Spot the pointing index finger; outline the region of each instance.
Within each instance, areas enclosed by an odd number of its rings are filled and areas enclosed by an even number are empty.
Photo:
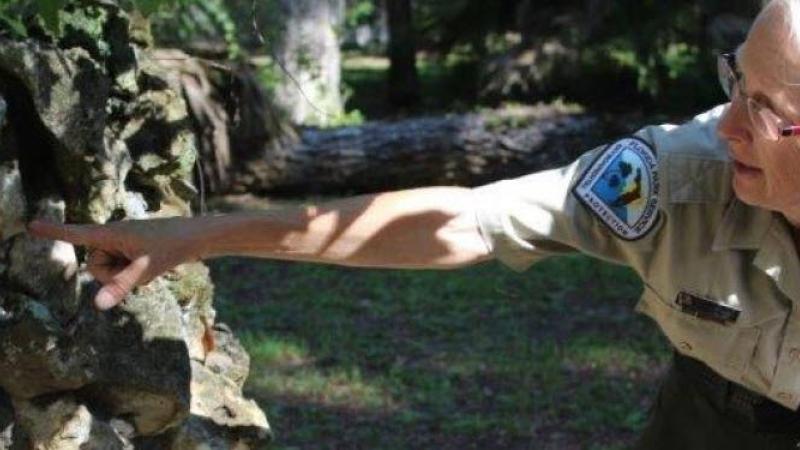
[[[105,240],[100,226],[92,225],[70,225],[44,221],[40,220],[36,220],[28,224],[27,228],[29,233],[33,236],[39,238],[64,241],[77,245],[96,245]]]

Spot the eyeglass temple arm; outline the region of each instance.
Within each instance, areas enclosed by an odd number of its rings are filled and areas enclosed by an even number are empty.
[[[785,137],[796,136],[800,135],[800,125],[794,125],[786,127],[785,127],[781,129],[781,136]]]

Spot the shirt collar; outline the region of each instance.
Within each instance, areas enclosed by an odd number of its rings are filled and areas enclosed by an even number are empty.
[[[774,221],[778,219],[777,215],[771,211],[747,205],[734,197],[728,207],[721,223],[717,228],[712,247],[713,251],[719,251],[733,249],[759,249],[766,235]]]

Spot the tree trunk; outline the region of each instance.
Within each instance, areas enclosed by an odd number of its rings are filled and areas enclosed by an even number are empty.
[[[64,242],[35,239],[22,232],[26,221],[36,218],[64,222],[103,223],[110,220],[137,219],[190,214],[188,201],[196,194],[190,182],[196,155],[189,114],[182,97],[170,88],[163,71],[133,42],[128,16],[111,1],[84,1],[75,6],[68,34],[55,43],[0,40],[0,450],[27,448],[62,450],[84,448],[110,449],[155,448],[166,450],[256,448],[268,441],[269,429],[264,413],[241,393],[249,362],[243,348],[223,324],[214,323],[213,288],[207,268],[202,263],[184,264],[131,294],[125,303],[106,313],[99,313],[90,305],[99,285],[84,271],[85,251]]]
[[[598,128],[599,121],[589,116],[567,113],[553,107],[536,107],[506,111],[450,117],[434,117],[408,120],[392,123],[375,123],[332,130],[306,130],[296,145],[267,153],[261,158],[240,162],[233,178],[234,192],[308,193],[342,193],[371,192],[429,185],[477,185],[504,177],[514,176],[568,162],[600,141],[602,133]]]
[[[280,18],[280,28],[272,33],[275,41],[266,43],[272,48],[273,63],[272,70],[279,80],[274,90],[274,98],[278,106],[284,109],[296,125],[327,125],[338,119],[343,113],[343,102],[340,91],[341,71],[341,55],[336,30],[342,23],[344,12],[344,0],[274,0],[277,7],[274,14]]]
[[[390,102],[397,107],[411,107],[417,105],[420,99],[420,87],[416,65],[416,47],[412,17],[411,0],[386,0],[390,38],[388,53],[390,61],[387,90]]]

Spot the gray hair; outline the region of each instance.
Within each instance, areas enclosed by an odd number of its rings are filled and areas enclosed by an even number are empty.
[[[780,18],[788,34],[787,47],[788,52],[784,56],[784,64],[783,73],[784,82],[791,85],[800,85],[800,75],[789,74],[796,71],[797,63],[800,62],[800,0],[764,0],[762,12],[769,8],[777,8],[781,11]],[[790,63],[790,56],[794,56],[791,61]]]
[[[783,12],[782,17],[784,24],[787,28],[791,39],[794,43],[800,45],[800,0],[764,0],[764,9],[772,7],[779,7]]]

